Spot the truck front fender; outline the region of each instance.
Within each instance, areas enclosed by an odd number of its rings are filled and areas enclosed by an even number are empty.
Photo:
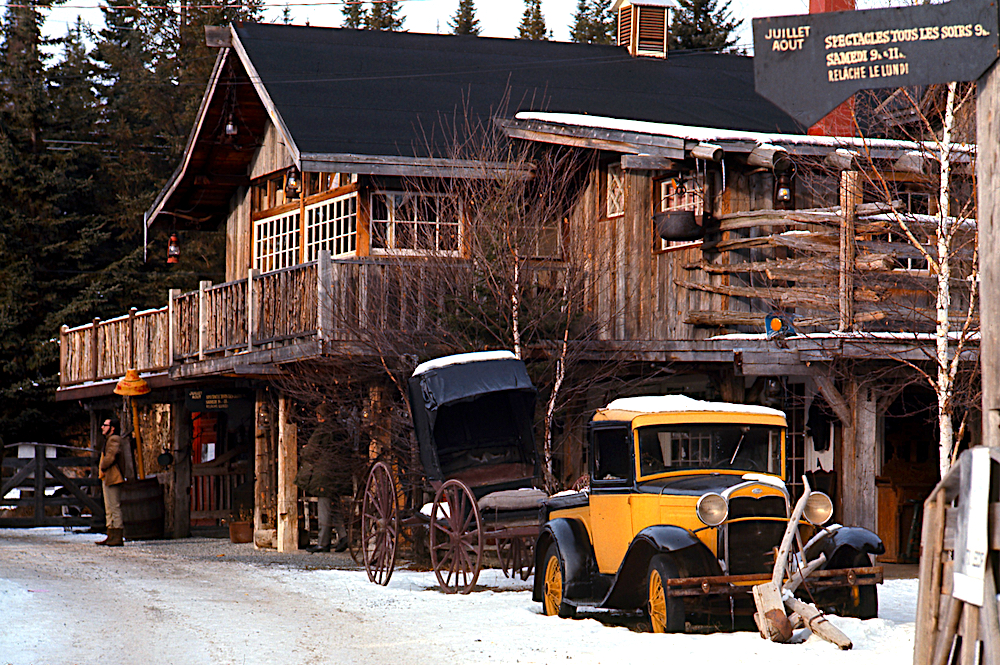
[[[536,542],[535,551],[535,570],[533,590],[533,600],[540,603],[543,598],[544,571],[542,569],[545,563],[544,558],[549,547],[553,542],[557,546],[564,565],[563,597],[570,600],[590,598],[592,594],[592,577],[596,568],[596,560],[590,538],[585,526],[581,521],[568,518],[556,518],[545,523]]]
[[[884,544],[876,534],[862,527],[848,527],[837,525],[820,530],[804,547],[806,559],[811,561],[823,552],[827,560],[822,569],[837,569],[871,565],[869,557],[868,562],[860,561],[862,555],[876,555],[885,553]]]
[[[654,525],[642,530],[634,539],[625,556],[609,592],[600,607],[620,609],[636,609],[645,603],[646,590],[645,585],[651,559],[658,554],[668,554],[678,577],[695,577],[723,575],[717,559],[708,548],[690,531],[674,525]]]

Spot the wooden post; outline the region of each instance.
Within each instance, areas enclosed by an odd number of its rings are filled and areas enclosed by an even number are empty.
[[[60,361],[59,365],[60,379],[60,386],[66,386],[70,381],[71,373],[67,365],[67,359],[68,355],[67,346],[67,336],[68,326],[64,324],[60,327]]]
[[[294,481],[297,471],[297,427],[291,420],[293,406],[290,398],[283,395],[279,399],[278,440],[278,509],[277,532],[277,548],[280,553],[298,550],[297,487]]]
[[[331,290],[332,269],[330,251],[324,249],[319,252],[317,263],[317,339],[324,340],[328,338],[332,329],[332,297]]]
[[[247,352],[253,351],[253,345],[254,323],[256,318],[254,312],[255,308],[254,289],[254,280],[260,272],[256,269],[250,268],[248,272],[247,285],[247,300],[246,304],[247,326]]]
[[[92,350],[91,357],[91,375],[90,379],[94,381],[98,380],[99,358],[98,331],[100,324],[100,317],[92,319],[92,331],[91,346]]]
[[[127,343],[128,347],[127,352],[127,362],[126,369],[135,369],[135,319],[137,311],[137,307],[132,307],[129,312],[127,330]]]
[[[190,536],[190,492],[192,473],[192,444],[190,415],[183,400],[177,400],[171,404],[171,415],[173,434],[172,453],[174,457],[172,468],[173,512],[173,525],[172,538],[182,538]]]
[[[853,331],[854,320],[853,303],[853,289],[855,258],[855,240],[856,206],[862,202],[863,192],[861,184],[861,174],[856,171],[845,171],[841,173],[840,196],[840,204],[843,217],[840,232],[839,321],[839,331]]]
[[[199,281],[198,308],[198,328],[197,332],[198,338],[198,358],[200,362],[206,358],[204,352],[207,333],[208,317],[208,308],[206,290],[212,286],[212,281]]]
[[[855,418],[853,454],[854,458],[853,462],[854,472],[845,488],[849,487],[852,491],[845,496],[854,509],[854,518],[845,523],[855,526],[860,526],[876,532],[876,489],[875,485],[877,440],[877,401],[870,386],[858,385],[854,391],[853,410]]]
[[[177,347],[177,343],[176,339],[177,333],[176,313],[174,301],[182,292],[178,289],[170,289],[168,293],[168,365],[173,365],[175,361],[175,355]]]
[[[1000,71],[995,63],[977,82],[977,150],[976,165],[978,209],[980,300],[980,353],[982,388],[983,444],[990,447],[1000,447],[1000,430],[998,414],[1000,407],[1000,334],[997,329],[1000,319],[1000,266],[996,260],[1000,253],[1000,216],[997,209],[1000,198],[1000,105]]]

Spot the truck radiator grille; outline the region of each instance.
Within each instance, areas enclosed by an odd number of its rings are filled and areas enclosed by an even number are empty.
[[[729,573],[735,575],[770,573],[774,565],[774,549],[780,546],[787,523],[786,521],[752,521],[729,523],[725,528],[728,532],[728,565]]]

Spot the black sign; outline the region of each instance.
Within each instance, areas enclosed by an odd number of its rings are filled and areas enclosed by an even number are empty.
[[[851,95],[862,89],[885,88],[974,80],[980,77],[998,57],[998,12],[996,3],[985,0],[954,0],[950,3],[909,7],[753,19],[755,87],[757,92],[807,126],[814,124]]]
[[[250,398],[250,394],[244,391],[196,390],[188,390],[185,402],[186,409],[191,412],[220,411],[228,409],[231,402]]]

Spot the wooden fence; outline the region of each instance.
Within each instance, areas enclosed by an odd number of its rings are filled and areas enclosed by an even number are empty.
[[[97,463],[99,458],[92,453],[82,456],[47,457],[47,448],[70,449],[66,446],[57,446],[36,443],[30,444],[33,451],[33,457],[5,457],[0,468],[0,506],[31,508],[32,516],[0,517],[0,527],[66,526],[93,526],[103,522],[104,512],[102,500],[94,497],[94,487],[100,483],[97,477]],[[66,469],[86,469],[83,475],[66,475]],[[18,490],[18,498],[2,499],[13,491]],[[54,492],[46,493],[51,488]]]

